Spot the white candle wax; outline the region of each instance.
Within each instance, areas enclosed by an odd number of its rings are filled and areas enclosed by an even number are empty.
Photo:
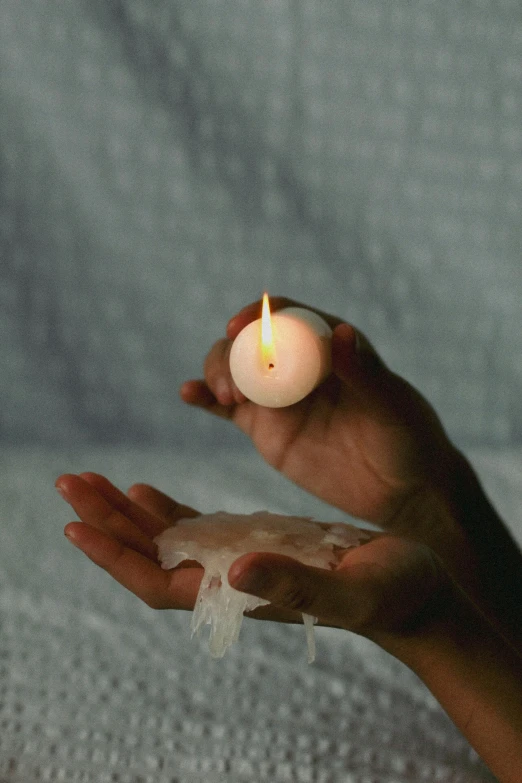
[[[263,350],[261,332],[261,319],[252,322],[243,329],[233,343],[230,356],[230,368],[233,380],[241,392],[250,400],[262,406],[275,408],[289,406],[303,399],[325,379],[331,368],[331,329],[321,317],[311,311],[301,308],[287,308],[277,312],[271,316],[273,343],[270,349]]]

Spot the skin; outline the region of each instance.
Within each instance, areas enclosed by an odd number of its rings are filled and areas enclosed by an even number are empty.
[[[182,400],[232,422],[247,434],[264,458],[291,480],[336,507],[379,526],[385,533],[346,553],[335,572],[308,567],[285,557],[259,553],[242,556],[231,567],[228,580],[237,588],[272,601],[252,614],[259,618],[297,622],[302,611],[316,616],[321,624],[337,626],[367,636],[416,671],[501,781],[514,783],[522,766],[522,672],[521,667],[522,573],[520,552],[485,496],[471,467],[449,440],[435,412],[416,390],[386,367],[364,335],[329,314],[319,313],[332,326],[332,375],[304,401],[285,409],[266,409],[247,401],[235,386],[229,372],[228,358],[232,341],[245,325],[260,316],[260,301],[246,307],[228,323],[226,337],[214,343],[204,363],[204,379],[187,381],[180,390]],[[180,518],[199,514],[146,485],[134,485],[126,495],[98,474],[62,475],[56,485],[82,521],[68,524],[64,532],[72,543],[153,608],[193,609],[202,570],[194,562],[167,572],[159,567],[152,538]],[[271,299],[272,310],[301,304],[280,298]]]

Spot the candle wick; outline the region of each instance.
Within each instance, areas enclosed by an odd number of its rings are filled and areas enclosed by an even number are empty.
[[[273,363],[269,363],[268,368],[269,366],[269,370],[270,370],[274,369],[274,365]]]

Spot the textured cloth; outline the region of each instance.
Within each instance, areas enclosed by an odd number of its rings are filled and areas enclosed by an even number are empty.
[[[517,0],[327,0],[2,0],[0,33],[0,433],[9,441],[67,442],[71,437],[98,442],[178,443],[197,438],[212,443],[214,430],[204,417],[189,418],[176,409],[176,387],[183,378],[199,373],[203,354],[237,309],[269,289],[336,313],[362,327],[390,363],[422,389],[440,411],[452,435],[469,444],[521,442],[522,366],[518,349],[522,335],[522,7]]]
[[[323,520],[343,518],[282,479],[256,457],[230,454],[213,463],[158,452],[95,449],[78,453],[13,450],[0,456],[0,518],[2,522],[0,613],[0,780],[4,783],[34,783],[44,781],[75,783],[417,783],[487,783],[491,776],[424,687],[407,669],[366,640],[332,629],[317,629],[317,660],[307,665],[304,627],[245,620],[238,643],[219,661],[210,658],[205,637],[190,639],[190,615],[185,612],[154,612],[120,587],[66,542],[60,528],[71,517],[53,488],[54,477],[65,469],[102,471],[122,487],[142,479],[203,510],[251,511],[264,508],[281,513],[310,513]],[[476,456],[492,495],[522,542],[520,453],[482,452]]]
[[[208,659],[205,640],[190,641],[186,614],[154,614],[60,540],[60,507],[50,488],[61,471],[94,469],[125,485],[145,479],[207,512],[269,510],[339,519],[260,464],[239,432],[180,404],[176,388],[183,379],[200,375],[203,356],[233,313],[268,289],[339,315],[362,328],[390,364],[427,394],[458,443],[485,447],[480,462],[508,519],[520,525],[522,247],[522,6],[513,0],[196,0],[0,0],[0,437],[4,448],[0,460],[0,782],[231,783],[408,783],[485,783],[489,775],[415,677],[362,639],[319,629],[317,664],[307,667],[303,629],[246,621],[239,645],[220,663]]]

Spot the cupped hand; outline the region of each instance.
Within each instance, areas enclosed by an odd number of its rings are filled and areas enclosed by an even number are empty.
[[[179,519],[197,516],[197,511],[174,501],[159,491],[143,484],[134,485],[126,496],[106,478],[96,473],[81,473],[80,475],[64,474],[57,479],[56,486],[63,498],[70,504],[81,521],[69,523],[64,530],[66,537],[96,564],[105,570],[117,581],[153,608],[193,609],[203,570],[191,561],[174,571],[165,571],[159,566],[154,538]]]
[[[72,507],[80,520],[67,524],[64,531],[67,539],[97,565],[109,573],[113,578],[152,608],[193,610],[203,573],[202,567],[194,561],[185,561],[175,569],[165,570],[159,565],[154,538],[181,519],[199,516],[199,511],[177,502],[158,490],[146,484],[134,484],[125,495],[105,477],[95,473],[87,472],[78,475],[65,474],[56,479],[56,486],[61,495]],[[260,608],[251,614],[267,619],[292,622],[300,621],[300,614],[270,606]]]
[[[288,557],[258,553],[244,555],[232,565],[229,574],[230,583],[238,589],[268,598],[273,603],[252,612],[257,618],[300,623],[302,612],[315,615],[321,624],[337,626],[370,636],[381,633],[401,633],[420,613],[423,606],[439,589],[443,571],[438,560],[428,548],[395,537],[375,535],[368,542],[347,551],[334,571],[306,566]],[[196,510],[178,503],[152,487],[142,484],[133,485],[127,496],[102,476],[92,473],[66,474],[57,478],[57,488],[82,521],[69,523],[65,529],[66,537],[93,561],[153,609],[193,609],[202,575],[202,568],[192,561],[167,571],[160,567],[153,538],[181,518],[199,516]]]

